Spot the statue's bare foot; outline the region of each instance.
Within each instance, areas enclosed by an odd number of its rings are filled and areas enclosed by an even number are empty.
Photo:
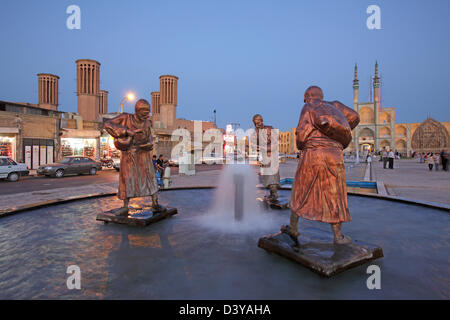
[[[352,242],[352,240],[349,236],[341,235],[341,237],[339,238],[334,238],[334,243],[337,244],[348,244]]]
[[[129,207],[122,207],[116,211],[115,214],[117,216],[128,216],[129,209],[127,208]]]
[[[298,234],[296,235],[292,233],[289,226],[287,225],[285,225],[281,227],[280,231],[283,233],[287,234],[294,242],[293,250],[298,251],[299,247],[298,236]]]

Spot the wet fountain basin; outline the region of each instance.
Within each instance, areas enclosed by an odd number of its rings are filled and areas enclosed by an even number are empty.
[[[0,219],[0,299],[102,299],[351,299],[449,299],[449,261],[450,216],[445,211],[389,201],[355,196],[348,196],[353,221],[344,225],[342,230],[356,240],[373,243],[383,248],[384,258],[371,262],[381,268],[381,290],[368,290],[366,283],[369,276],[366,272],[368,265],[362,265],[329,279],[320,277],[295,263],[258,248],[257,243],[261,236],[278,231],[281,224],[286,224],[289,219],[289,210],[272,210],[269,223],[230,233],[230,229],[213,228],[200,222],[209,216],[215,190],[180,190],[161,193],[161,203],[179,208],[178,215],[144,228],[102,223],[95,220],[98,213],[120,206],[121,202],[114,197],[86,200],[34,210]],[[66,270],[69,265],[79,265],[82,274],[81,290],[68,290],[66,284],[67,277]],[[316,228],[329,232],[329,225],[302,220],[299,228]],[[289,191],[281,191],[280,195],[289,196]]]

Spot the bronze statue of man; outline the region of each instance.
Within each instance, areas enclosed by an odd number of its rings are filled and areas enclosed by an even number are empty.
[[[104,123],[104,128],[114,139],[115,146],[121,151],[121,156],[119,180],[118,198],[124,201],[123,207],[117,211],[116,215],[128,216],[128,207],[130,198],[152,196],[152,212],[159,212],[164,209],[158,203],[157,193],[158,189],[151,153],[153,146],[151,127],[151,121],[149,120],[150,106],[149,102],[144,99],[141,99],[135,103],[135,114],[123,113]]]
[[[251,137],[253,146],[256,150],[259,157],[266,154],[268,159],[272,158],[272,150],[271,145],[272,133],[273,127],[264,125],[263,119],[260,114],[255,114],[252,119],[255,127],[254,135]],[[261,178],[263,186],[271,191],[268,200],[272,202],[278,202],[278,189],[280,185],[280,176],[279,171],[277,167],[275,172],[271,172],[274,170],[262,170]],[[267,168],[271,166],[274,167],[272,163],[268,164],[261,164],[261,166]],[[276,161],[278,161],[278,155],[276,155]]]
[[[323,100],[323,92],[318,86],[311,86],[306,91],[304,97],[304,104],[296,131],[296,141],[297,147],[302,153],[296,173],[291,195],[291,208],[290,225],[282,227],[282,231],[290,235],[297,245],[299,233],[297,229],[299,217],[306,219],[330,223],[334,236],[334,243],[339,244],[351,243],[351,238],[341,233],[341,226],[343,222],[349,222],[351,218],[348,207],[345,170],[343,156],[343,150],[348,146],[352,139],[351,130],[359,124],[359,116],[357,112],[337,101],[329,102]]]

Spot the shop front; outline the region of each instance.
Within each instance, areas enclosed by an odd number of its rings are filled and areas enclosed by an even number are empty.
[[[99,160],[99,152],[100,144],[99,140],[100,136],[100,132],[96,130],[86,130],[68,129],[64,129],[64,132],[61,138],[61,157],[74,156],[86,156],[95,159]]]
[[[101,157],[106,158],[120,158],[120,150],[117,149],[114,144],[114,138],[110,135],[106,133],[107,134],[103,134],[100,138],[100,153]]]
[[[13,135],[0,134],[0,156],[7,156],[13,159],[13,160],[17,160],[16,157],[16,137]]]

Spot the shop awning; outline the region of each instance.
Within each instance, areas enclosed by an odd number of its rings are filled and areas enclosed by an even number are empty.
[[[19,133],[19,129],[16,127],[17,128],[11,127],[0,127],[0,133],[12,133],[14,134]]]
[[[101,133],[99,130],[89,130],[69,129],[63,129],[63,133],[62,138],[87,138],[85,139],[92,138],[96,138],[100,137]]]

